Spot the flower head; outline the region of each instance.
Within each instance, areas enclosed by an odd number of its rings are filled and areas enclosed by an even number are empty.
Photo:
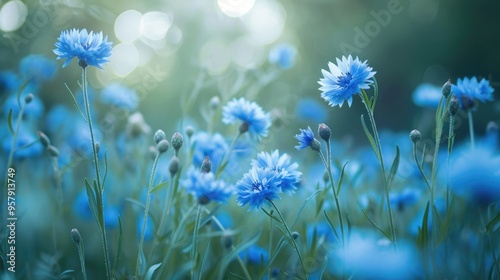
[[[490,86],[489,81],[483,78],[480,82],[475,76],[470,79],[466,77],[462,79],[459,78],[456,85],[452,85],[452,92],[457,98],[460,104],[461,108],[466,109],[470,106],[465,102],[470,102],[476,99],[480,100],[482,102],[489,101],[493,101],[493,94],[494,89]]]
[[[376,72],[372,71],[372,67],[368,66],[367,61],[361,62],[357,56],[354,60],[350,54],[347,58],[344,55],[341,60],[337,58],[337,65],[331,62],[328,63],[329,71],[322,69],[323,78],[322,78],[317,82],[322,86],[318,89],[322,91],[321,97],[327,101],[331,107],[337,106],[341,107],[346,99],[350,108],[352,101],[352,96],[355,94],[360,93],[362,89],[368,89],[373,82],[372,78]]]
[[[300,134],[295,135],[294,137],[299,141],[299,145],[294,147],[298,150],[301,150],[306,148],[310,146],[313,150],[318,151],[319,151],[320,144],[318,140],[314,138],[314,133],[309,126],[307,129],[300,129]]]
[[[138,103],[138,98],[135,90],[129,88],[125,86],[118,83],[111,83],[102,90],[100,96],[100,101],[104,104],[113,106],[124,110],[128,112],[134,111],[137,107]]]
[[[102,32],[94,33],[92,30],[89,34],[86,29],[80,30],[73,29],[62,31],[55,45],[54,53],[58,56],[57,59],[66,59],[66,60],[62,67],[66,67],[75,56],[79,59],[79,65],[84,68],[87,66],[94,66],[102,69],[102,67],[108,60],[111,54],[112,43],[107,41],[107,36],[103,38]]]
[[[266,152],[262,152],[257,155],[257,160],[252,160],[252,168],[268,168],[276,172],[277,176],[281,181],[280,188],[281,186],[282,191],[289,194],[294,193],[301,178],[302,172],[297,171],[298,165],[297,163],[290,163],[291,159],[289,155],[285,153],[280,156],[279,152],[280,151],[276,150],[270,154]]]
[[[26,80],[32,81],[38,84],[44,81],[51,80],[56,76],[57,72],[57,64],[53,60],[41,55],[32,54],[27,56],[21,60],[19,67],[21,73]]]
[[[211,201],[215,201],[223,203],[233,194],[234,190],[232,186],[226,184],[220,180],[216,180],[213,173],[203,173],[198,169],[191,165],[186,174],[186,179],[182,181],[183,186],[185,187],[187,191],[197,198],[201,203],[207,203]]]
[[[269,168],[251,168],[248,173],[244,174],[243,178],[236,183],[236,189],[238,205],[242,206],[247,204],[251,205],[249,210],[260,208],[267,200],[279,199],[278,193],[282,193],[281,184],[282,183],[277,173]]]
[[[289,44],[281,44],[271,49],[271,50],[268,57],[269,62],[270,62],[277,65],[282,69],[288,69],[292,67],[294,63],[296,52],[296,50],[294,46]]]
[[[426,83],[422,83],[413,91],[412,96],[412,100],[414,104],[418,106],[423,107],[437,108],[439,104],[440,100],[443,95],[442,92],[442,88]]]
[[[240,126],[240,132],[245,132],[246,130],[242,131],[242,127],[246,127],[252,136],[258,140],[262,137],[266,137],[268,134],[268,130],[271,124],[271,119],[270,114],[263,111],[263,110],[257,103],[248,101],[243,98],[238,99],[234,99],[224,106],[222,110],[223,116],[223,122],[227,124],[231,124],[236,122],[238,120],[243,121],[242,126]]]

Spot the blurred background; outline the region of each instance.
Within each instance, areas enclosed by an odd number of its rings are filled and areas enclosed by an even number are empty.
[[[343,55],[354,54],[374,68],[381,93],[376,114],[379,130],[409,131],[414,128],[427,129],[422,120],[430,112],[415,105],[411,95],[420,84],[429,83],[439,87],[450,78],[453,84],[457,78],[475,76],[488,79],[497,91],[500,84],[500,53],[496,45],[500,42],[499,22],[500,2],[491,0],[473,1],[391,0],[381,1],[305,0],[282,1],[268,0],[154,1],[105,1],[57,0],[23,1],[1,1],[0,20],[1,38],[0,71],[16,70],[21,59],[30,54],[41,54],[55,59],[52,49],[61,31],[73,28],[101,31],[113,42],[114,52],[110,63],[102,70],[90,69],[90,86],[98,90],[112,82],[118,82],[136,90],[140,102],[138,109],[153,129],[179,126],[178,120],[189,117],[191,121],[203,127],[203,108],[213,96],[219,96],[223,104],[234,96],[245,96],[256,101],[286,126],[283,139],[291,139],[299,127],[314,126],[325,121],[334,131],[335,138],[352,137],[348,140],[365,144],[359,120],[364,108],[358,97],[351,108],[329,108],[321,98],[317,82],[328,62]],[[56,104],[72,104],[64,82],[74,89],[81,74],[74,62],[59,72],[55,79],[44,84],[40,92],[46,111]],[[475,114],[476,133],[482,134],[489,121],[498,121],[500,117],[500,101],[481,104]],[[273,49],[284,44],[291,49],[289,62],[277,61],[269,56]],[[465,137],[468,132],[467,127],[457,127],[458,136]],[[190,98],[197,101],[187,107],[186,100]]]

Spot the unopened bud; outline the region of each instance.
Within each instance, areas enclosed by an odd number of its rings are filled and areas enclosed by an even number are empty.
[[[171,177],[174,177],[177,172],[178,172],[179,168],[179,162],[178,158],[174,156],[174,157],[171,158],[169,165],[169,170]]]
[[[183,137],[179,132],[175,132],[173,135],[171,140],[172,146],[175,149],[176,155],[181,147],[182,147],[183,143]]]
[[[329,181],[329,176],[328,171],[324,170],[326,171],[323,173],[323,180],[325,184]]]
[[[154,140],[157,145],[161,140],[167,139],[166,138],[166,136],[163,130],[157,130],[154,135]]]
[[[24,100],[26,104],[30,103],[33,99],[34,98],[33,94],[29,93],[29,94],[25,96]]]
[[[311,149],[315,151],[319,152],[321,147],[321,143],[316,139],[314,139],[310,144]]]
[[[234,242],[234,239],[232,235],[228,234],[224,234],[221,238],[221,242],[222,246],[226,249],[230,249],[232,246]]]
[[[326,124],[322,123],[323,124],[319,124],[318,131],[318,133],[321,139],[322,139],[326,142],[328,142],[331,136],[331,130]]]
[[[421,133],[417,130],[412,130],[410,133],[410,138],[413,143],[417,143],[421,138]]]
[[[59,153],[58,149],[55,147],[51,145],[48,145],[50,146],[46,146],[48,147],[46,148],[50,156],[54,157],[58,157]]]
[[[151,158],[152,159],[154,160],[157,156],[158,155],[158,151],[155,146],[150,146],[149,149],[149,154]]]
[[[220,98],[218,96],[214,96],[210,99],[209,103],[210,109],[214,110],[213,111],[217,110],[220,105]]]
[[[168,141],[164,139],[160,141],[159,142],[156,147],[158,151],[160,154],[164,153],[169,150],[170,145]]]
[[[201,172],[204,173],[210,173],[212,168],[212,165],[209,157],[207,156],[206,156],[203,161],[201,167]]]
[[[301,235],[297,232],[295,231],[293,232],[292,233],[292,238],[295,240]]]
[[[74,242],[78,245],[80,243],[81,239],[82,239],[80,234],[78,230],[75,228],[74,227],[71,231],[71,237]]]
[[[451,81],[449,80],[443,85],[442,89],[442,93],[445,98],[447,98],[451,93]]]
[[[47,135],[40,131],[39,130],[38,134],[40,141],[44,147],[48,147],[50,144],[50,140]]]
[[[458,112],[459,108],[459,103],[456,97],[452,97],[452,98],[449,105],[449,112],[453,117]]]
[[[248,122],[244,122],[239,126],[239,130],[240,134],[242,134],[248,131],[249,127],[249,123]]]
[[[192,137],[192,136],[194,133],[194,129],[193,127],[188,125],[186,128],[186,134],[188,137],[188,138]]]
[[[100,142],[95,142],[95,150],[97,154],[99,153],[100,149]]]

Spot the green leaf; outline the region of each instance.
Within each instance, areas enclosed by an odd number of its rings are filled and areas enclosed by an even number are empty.
[[[329,217],[327,213],[325,212],[327,211],[324,211],[324,215],[326,219],[328,224],[329,224],[333,231],[338,241],[341,243],[342,241],[340,238],[338,233],[335,227]]]
[[[10,109],[7,117],[7,122],[9,130],[13,136],[15,134],[14,131],[12,124],[12,115],[13,111],[11,107]]]
[[[437,241],[437,245],[441,244],[446,238],[453,219],[452,218],[453,212],[454,214],[455,197],[453,195],[453,197],[450,204],[449,209],[446,210],[446,214],[444,220],[444,221],[440,229],[439,235]]]
[[[361,121],[363,129],[373,149],[378,160],[380,161],[380,156],[378,152],[377,146],[376,146],[374,138],[370,132],[369,131],[364,120],[364,117],[362,113],[361,117]]]
[[[374,82],[373,85],[374,90],[374,94],[371,106],[370,108],[372,112],[374,112],[375,106],[378,99],[378,84],[374,76],[373,78],[372,78]]]
[[[163,189],[164,188],[168,185],[169,181],[168,180],[166,181],[161,183],[152,188],[151,193],[153,193]]]
[[[341,188],[343,181],[343,180],[345,173],[345,169],[346,167],[349,162],[348,160],[343,166],[341,170],[340,178],[339,179],[338,184],[337,197],[340,193]]]
[[[200,222],[200,228],[211,220],[222,206],[222,204],[218,204],[215,208],[206,215]]]
[[[99,219],[98,221],[102,230],[104,230],[104,218],[103,207],[104,209],[103,203],[102,194],[100,189],[96,180],[94,178],[93,182],[95,194],[98,218]]]
[[[365,90],[363,90],[361,91],[361,95],[362,101],[368,106],[366,107],[370,108],[372,107],[370,98],[368,96]]]
[[[148,269],[145,279],[147,280],[151,280],[154,273],[157,268],[161,266],[161,263],[158,263],[153,265]]]
[[[420,248],[424,248],[426,247],[429,239],[428,238],[428,218],[430,202],[428,202],[425,210],[421,228],[417,237],[417,244]]]
[[[496,226],[499,221],[500,223],[500,212],[498,212],[496,216],[488,222],[485,228],[485,232],[488,233]]]
[[[261,208],[265,214],[276,221],[280,224],[284,223],[279,219],[279,218],[275,216],[271,213],[267,212],[263,207]]]
[[[362,209],[361,210],[362,212],[368,221],[378,230],[387,238],[392,242],[393,242],[392,238],[381,228],[371,219],[369,217],[366,212]]]
[[[262,232],[260,229],[259,232],[252,238],[235,246],[232,251],[227,254],[223,259],[221,265],[221,271],[225,271],[227,267],[239,254],[258,241]]]
[[[117,268],[121,253],[122,249],[122,236],[123,238],[122,223],[121,217],[119,214],[118,218],[119,224],[119,232],[118,241],[117,252],[114,263],[112,273],[113,274],[112,278],[115,279],[115,273]]]
[[[130,202],[130,203],[139,207],[143,210],[145,209],[145,205],[141,202],[137,200],[130,198],[126,198],[125,201]]]
[[[107,154],[105,150],[104,152],[104,162],[105,170],[102,183],[102,191],[104,191],[104,187],[105,183],[107,177],[108,169]]]
[[[291,228],[293,228],[308,204],[312,201],[317,194],[323,190],[316,190],[313,194],[308,197],[303,203],[297,214],[295,219],[291,226]]]
[[[400,157],[400,151],[398,146],[396,144],[396,155],[393,161],[387,181],[388,187],[390,187],[393,180],[397,172],[399,167]]]
[[[141,246],[139,249],[139,274],[140,276],[144,275],[144,274],[146,270],[146,258],[144,254],[143,249]]]
[[[71,96],[73,100],[73,105],[77,108],[81,115],[85,120],[86,121],[88,121],[85,115],[80,108],[76,99],[73,93],[70,89],[66,83],[65,84],[66,87],[70,93]]]
[[[101,225],[100,225],[98,217],[98,213],[96,197],[94,191],[90,185],[87,179],[85,177],[85,183],[88,200],[92,215],[94,218],[100,229],[101,229]]]

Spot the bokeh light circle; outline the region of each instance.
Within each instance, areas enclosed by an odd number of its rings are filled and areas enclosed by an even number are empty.
[[[113,53],[109,65],[113,70],[113,71],[117,76],[124,77],[131,73],[134,69],[135,70],[139,63],[139,53],[136,47],[132,44],[120,43],[113,48]]]
[[[244,15],[251,10],[255,3],[255,0],[217,0],[217,3],[221,11],[226,15],[230,17],[240,17]]]
[[[0,29],[5,32],[9,32],[14,31],[20,28],[24,23],[26,19],[28,12],[26,5],[23,2],[16,0],[10,1],[4,4],[0,10]]]
[[[141,34],[141,26],[142,14],[135,10],[127,10],[118,16],[115,21],[114,27],[114,31],[116,36],[121,42],[126,43],[131,43],[138,39]]]

